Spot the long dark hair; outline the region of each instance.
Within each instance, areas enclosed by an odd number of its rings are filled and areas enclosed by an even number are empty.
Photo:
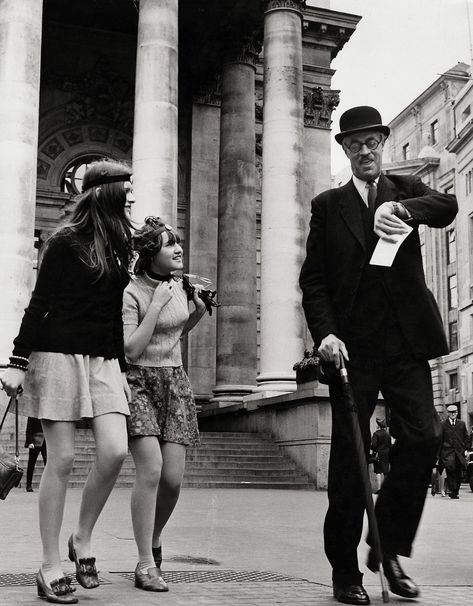
[[[150,216],[145,219],[145,224],[134,232],[133,237],[133,249],[138,256],[134,265],[133,271],[137,275],[141,274],[149,270],[153,257],[161,250],[163,243],[162,234],[165,230],[168,234],[170,245],[180,242],[180,238],[177,232],[169,225],[164,222],[161,218]]]
[[[124,181],[131,180],[132,173],[128,165],[122,162],[106,159],[91,162],[84,175],[83,182],[83,193],[76,196],[75,205],[54,235],[69,233],[80,236],[80,240],[85,256],[84,260],[97,274],[97,280],[105,275],[109,275],[118,268],[122,273],[127,272],[131,258],[131,235],[132,223],[125,213],[126,195],[124,187]],[[120,181],[105,182],[114,178],[121,178]]]

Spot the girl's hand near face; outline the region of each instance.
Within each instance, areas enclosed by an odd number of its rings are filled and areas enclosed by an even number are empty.
[[[161,309],[172,299],[174,295],[173,284],[173,280],[167,282],[163,282],[159,284],[156,288],[150,305],[156,308]]]

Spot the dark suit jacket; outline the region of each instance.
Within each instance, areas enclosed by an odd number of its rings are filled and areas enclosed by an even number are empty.
[[[309,329],[316,345],[328,334],[333,333],[343,340],[348,327],[364,265],[369,261],[360,207],[360,197],[351,179],[346,185],[336,189],[325,191],[312,200],[312,214],[307,245],[307,255],[300,274],[300,284],[303,294],[303,305]],[[391,268],[382,268],[385,287],[400,323],[403,334],[415,356],[425,360],[449,353],[438,307],[425,282],[417,224],[440,228],[452,223],[458,209],[455,196],[439,193],[426,186],[418,177],[386,175],[381,174],[378,185],[377,206],[386,201],[402,201],[414,220],[414,229],[401,246]]]
[[[456,466],[455,461],[456,457],[462,465],[466,467],[466,460],[463,452],[469,448],[469,435],[465,423],[457,418],[454,427],[447,418],[442,424],[442,442],[440,452],[440,463],[447,471],[453,471]]]

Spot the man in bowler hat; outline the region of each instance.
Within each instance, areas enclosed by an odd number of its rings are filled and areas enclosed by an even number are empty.
[[[458,409],[456,405],[452,404],[447,407],[447,418],[442,423],[442,441],[440,453],[440,464],[446,471],[449,497],[453,499],[458,499],[461,480],[462,470],[466,468],[467,464],[465,456],[465,452],[469,447],[470,440],[466,426],[464,422],[457,418],[458,414]]]
[[[377,499],[376,511],[383,551],[383,569],[392,592],[411,599],[419,596],[418,586],[402,570],[398,556],[409,556],[422,512],[433,465],[436,459],[441,434],[440,421],[434,407],[429,360],[449,352],[437,304],[425,283],[418,230],[420,224],[442,229],[452,222],[458,210],[455,196],[435,192],[417,177],[382,174],[383,147],[390,131],[375,108],[361,105],[347,111],[340,117],[340,131],[335,137],[350,161],[353,177],[342,187],[324,192],[313,199],[307,254],[300,276],[304,310],[311,335],[324,361],[338,368],[343,355],[358,407],[361,429],[368,454],[370,437],[369,422],[380,390],[391,411],[391,433],[395,440],[390,459],[391,468]],[[363,586],[357,555],[363,524],[364,496],[356,461],[349,417],[342,395],[341,382],[335,378],[329,386],[332,411],[332,435],[328,483],[329,505],[324,527],[325,551],[331,565],[334,595],[338,602],[361,605],[369,604],[370,600]],[[391,267],[371,266],[370,259],[379,238],[391,242],[409,230],[408,225],[412,230],[399,248]],[[371,550],[366,566],[374,572],[378,565]]]

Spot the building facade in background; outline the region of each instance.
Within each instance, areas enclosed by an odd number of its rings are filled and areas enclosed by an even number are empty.
[[[448,337],[451,353],[431,362],[433,377],[435,403],[439,412],[443,413],[447,405],[454,403],[459,406],[461,415],[469,428],[473,425],[473,115],[473,95],[470,66],[460,62],[441,76],[389,123],[391,134],[386,144],[384,168],[386,172],[418,175],[426,184],[439,191],[457,194],[459,212],[454,222],[446,228],[430,230],[426,225],[419,228],[427,283],[437,300]]]

